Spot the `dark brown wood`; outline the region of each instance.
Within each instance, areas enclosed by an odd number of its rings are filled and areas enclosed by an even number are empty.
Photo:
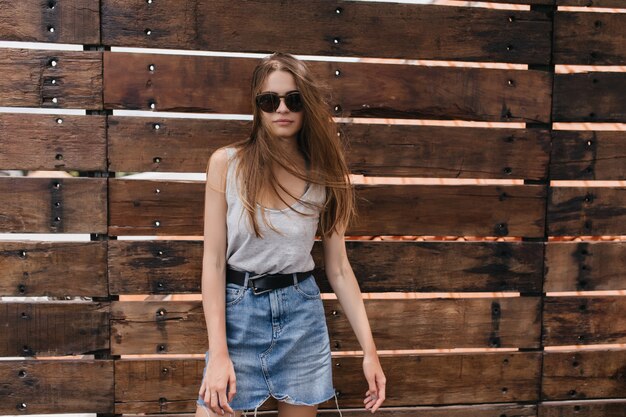
[[[611,122],[622,123],[626,122],[626,102],[623,98],[623,91],[626,91],[626,74],[622,72],[583,72],[585,73],[554,74],[554,85],[552,115],[553,122]]]
[[[519,122],[548,122],[550,118],[551,75],[547,72],[531,70],[524,71],[500,69],[437,67],[364,63],[318,62],[313,61],[308,64],[314,73],[332,89],[330,104],[336,116],[448,119]],[[183,111],[248,114],[252,112],[249,86],[253,69],[259,59],[200,56],[159,55],[115,52],[104,52],[104,72],[105,76],[104,107],[112,109],[150,109],[152,103],[159,111]],[[150,65],[155,65],[154,72],[148,69]]]
[[[549,188],[548,193],[547,229],[550,236],[605,235],[626,235],[626,187],[571,187],[559,186]]]
[[[475,235],[543,237],[546,186],[540,185],[356,185],[357,199],[360,217],[347,231],[348,235]],[[204,204],[204,183],[197,181],[170,181],[109,179],[109,235],[189,235],[200,236],[203,232],[202,216]]]
[[[455,404],[477,404],[488,402],[536,401],[539,396],[540,352],[510,352],[502,353],[405,355],[381,356],[380,361],[387,380],[385,407],[414,405]],[[190,412],[195,410],[195,404],[202,377],[204,359],[136,360],[120,360],[115,362],[116,413]],[[334,359],[333,376],[335,388],[339,391],[338,400],[340,408],[363,407],[364,394],[368,388],[363,372],[362,357],[341,357]],[[336,409],[335,402],[333,397],[320,405],[320,409]],[[267,401],[259,410],[277,409],[275,401]]]
[[[107,171],[106,148],[106,120],[104,116],[79,116],[69,115],[0,113],[0,140],[3,150],[0,154],[0,169],[43,170],[72,170]]]
[[[626,21],[622,13],[601,13],[575,12],[568,11],[554,13],[554,64],[587,65],[624,65],[626,61]],[[584,5],[590,5],[595,6],[596,1],[586,0]],[[626,4],[622,1],[620,7],[624,8]]]
[[[502,291],[541,292],[543,264],[543,242],[428,242],[406,241],[348,241],[346,245],[348,256],[362,292],[463,292]],[[203,241],[171,241],[167,240],[139,241],[109,240],[108,252],[109,266],[108,275],[111,294],[151,294],[200,293]],[[323,247],[321,241],[315,241],[312,253],[317,269],[315,273],[317,282],[322,292],[332,292],[324,271]]]
[[[554,0],[558,6],[568,6],[591,7],[599,7],[620,8],[624,7],[623,0]]]
[[[0,356],[56,356],[80,354],[87,354],[109,348],[109,303],[73,302],[11,302],[5,301],[0,303],[0,321],[3,325],[3,331],[0,335]]]
[[[551,132],[553,137],[550,165],[550,176],[552,180],[626,180],[626,134],[622,131],[577,131],[555,130]]]
[[[484,62],[547,63],[550,55],[550,41],[551,19],[544,13],[527,10],[501,10],[482,8],[447,7],[428,5],[371,3],[319,0],[289,0],[280,2],[216,0],[208,1],[191,0],[175,3],[157,2],[153,4],[133,3],[122,0],[104,0],[102,9],[103,43],[109,45],[139,46],[138,47],[258,52],[289,51],[296,54],[476,61]]]
[[[0,71],[3,75],[0,79],[0,91],[4,91],[0,96],[0,106],[18,107],[66,108],[102,109],[102,53],[94,51],[68,51],[0,48]]]
[[[107,281],[107,251],[106,242],[4,242],[0,241],[0,265],[2,265],[2,278],[0,282],[0,295],[28,297],[33,296],[51,296],[58,297],[73,296],[104,297],[108,296]]]
[[[0,361],[0,373],[2,401],[0,401],[0,413],[4,415],[64,413],[112,413],[114,408],[114,384],[113,361],[107,360],[67,360],[20,360]]]
[[[596,400],[592,401],[569,401],[565,403],[550,402],[546,402],[539,405],[539,417],[576,417],[580,416],[591,417],[623,417],[626,413],[626,400],[611,400],[599,401]]]
[[[626,268],[626,243],[622,242],[551,242],[546,245],[545,264],[545,275],[544,292],[571,291],[618,290],[626,290],[626,277],[623,272]]]
[[[542,399],[554,400],[571,400],[601,398],[626,398],[626,350],[578,350],[565,352],[545,352],[543,367]]]
[[[28,178],[12,177],[4,178],[0,177],[0,197],[2,201],[0,208],[0,228],[1,232],[31,233],[106,233],[107,209],[106,179],[94,178]]]
[[[544,346],[567,345],[574,345],[626,343],[626,297],[616,296],[578,296],[576,297],[545,297],[544,302],[543,324],[544,328]]]
[[[351,172],[365,175],[470,178],[513,178],[543,180],[547,178],[548,161],[550,150],[550,135],[546,129],[511,129],[365,124],[340,123],[339,127],[348,144],[346,154]],[[210,154],[216,149],[248,136],[252,125],[250,121],[225,120],[171,119],[119,116],[109,116],[108,128],[110,171],[127,171],[204,172]],[[482,146],[475,146],[478,141]]]

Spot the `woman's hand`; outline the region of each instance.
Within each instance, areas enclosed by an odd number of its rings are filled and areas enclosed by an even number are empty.
[[[365,356],[363,360],[363,368],[365,377],[368,383],[369,388],[365,395],[367,396],[364,401],[366,409],[371,409],[372,414],[378,409],[385,399],[385,389],[386,379],[382,370],[378,356],[376,353],[369,355]]]
[[[205,376],[201,385],[199,393],[211,410],[219,415],[223,415],[227,412],[234,415],[234,411],[228,403],[232,400],[236,392],[236,381],[234,369],[232,362],[227,352],[222,354],[214,354],[210,353]],[[228,400],[226,397],[226,392],[228,386]]]

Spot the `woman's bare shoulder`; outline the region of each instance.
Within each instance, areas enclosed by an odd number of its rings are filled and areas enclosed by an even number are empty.
[[[227,175],[229,157],[226,148],[228,147],[221,147],[214,151],[209,158],[206,171],[207,176],[206,178],[207,186],[211,187],[214,191],[225,192],[226,186],[226,173]]]

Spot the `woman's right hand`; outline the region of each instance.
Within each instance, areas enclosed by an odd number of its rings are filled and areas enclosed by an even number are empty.
[[[217,354],[210,353],[205,376],[199,391],[199,395],[214,413],[221,415],[228,413],[234,414],[234,410],[230,407],[229,403],[233,398],[236,392],[236,379],[233,365],[228,353]],[[226,397],[226,391],[228,387],[228,400]]]

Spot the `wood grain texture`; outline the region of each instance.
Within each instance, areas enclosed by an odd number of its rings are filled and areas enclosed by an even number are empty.
[[[0,296],[47,296],[60,297],[71,296],[104,297],[108,296],[107,273],[107,251],[106,242],[4,242],[0,241],[0,263],[3,277],[0,281]]]
[[[536,401],[539,395],[540,353],[535,352],[509,353],[406,355],[380,356],[381,365],[385,372],[388,387],[385,405],[391,407],[412,405],[477,404],[488,402]],[[205,359],[129,360],[115,361],[116,413],[172,413],[193,411],[201,381]],[[361,357],[339,357],[333,359],[333,379],[335,387],[339,392],[338,399],[340,408],[363,407],[363,396],[368,388],[363,374]],[[319,405],[321,409],[337,409],[333,398]],[[276,402],[270,399],[259,410],[276,409]]]
[[[0,113],[0,140],[3,150],[0,154],[0,169],[41,170],[66,170],[107,171],[106,120],[105,116],[90,115],[86,116],[79,116],[60,114],[22,114]]]
[[[44,178],[9,177],[0,179],[0,197],[4,203],[0,207],[0,233],[105,233],[107,221],[107,184],[106,179],[93,178]]]
[[[587,236],[610,235],[626,235],[626,187],[573,187],[560,186],[548,188],[548,206],[546,222],[549,236],[574,236],[583,235]]]
[[[0,71],[3,75],[0,79],[0,91],[6,91],[10,93],[0,95],[0,106],[15,107],[68,108],[77,108],[97,110],[102,108],[102,53],[93,51],[70,51],[0,48]]]
[[[5,323],[4,330],[0,335],[0,356],[57,356],[83,354],[87,354],[109,349],[109,303],[73,302],[16,302],[2,301],[0,305],[0,322]]]
[[[557,6],[563,6],[594,7],[623,8],[623,0],[554,0]]]
[[[596,400],[590,401],[545,402],[539,405],[539,417],[576,417],[580,416],[591,417],[623,417],[626,413],[626,400],[608,400],[600,401]]]
[[[544,330],[543,338],[545,346],[566,345],[576,345],[626,343],[626,297],[614,295],[615,296],[587,296],[565,297],[545,297],[544,302],[543,322]]]
[[[543,237],[546,187],[541,185],[356,185],[357,201],[360,217],[347,230],[347,235],[462,235],[509,236]],[[172,181],[109,179],[109,235],[188,235],[201,236],[203,232],[202,216],[204,203],[204,183],[196,181]]]
[[[545,129],[513,129],[338,123],[346,144],[346,156],[349,167],[353,173],[366,175],[467,178],[517,178],[542,180],[547,178],[548,161],[550,152],[550,133]],[[218,148],[248,137],[253,122],[233,120],[176,119],[117,116],[108,116],[108,128],[110,171],[123,171],[205,172],[209,155]]]
[[[541,292],[543,263],[543,242],[458,242],[360,241],[346,240],[347,255],[362,292],[452,292],[513,291],[527,293]],[[108,275],[111,294],[153,294],[200,293],[203,241],[173,241],[169,240],[139,241],[109,240],[108,245]],[[317,283],[322,292],[333,292],[325,274],[322,243],[318,240],[314,244],[312,254],[316,267],[315,274]]]
[[[626,180],[626,133],[622,131],[577,131],[555,130],[551,132],[553,137],[550,164],[550,178],[554,180]]]
[[[549,242],[546,247],[545,258],[545,275],[544,292],[571,291],[620,290],[626,290],[626,277],[623,272],[626,268],[626,243],[622,242]]]
[[[554,64],[587,65],[626,65],[626,20],[622,13],[600,13],[574,12],[568,11],[566,12],[555,12],[554,17]],[[587,0],[585,6],[589,5],[596,7],[596,0],[591,2]],[[614,6],[624,8],[625,4],[622,0],[621,6]]]
[[[546,400],[574,400],[600,398],[598,399],[618,398],[623,399],[626,395],[626,350],[590,350],[587,351],[545,352],[543,367],[542,398]]]
[[[584,73],[554,74],[554,82],[552,116],[552,122],[607,122],[624,123],[626,119],[626,102],[623,98],[626,90],[626,74],[622,72],[582,72]]]
[[[328,101],[336,116],[409,118],[432,119],[452,119],[515,122],[548,122],[550,117],[551,75],[543,71],[472,68],[462,67],[434,67],[407,65],[310,61],[308,65],[321,82],[326,84],[333,92]],[[155,110],[168,111],[250,114],[252,110],[249,89],[252,72],[259,59],[195,56],[155,55],[106,51],[104,55],[104,71],[105,77],[104,106],[108,109],[150,109],[153,103]],[[154,72],[148,69],[150,65],[155,65]],[[377,87],[363,89],[364,85]]]
[[[82,360],[22,360],[0,361],[0,379],[2,383],[0,387],[2,398],[0,402],[0,413],[4,415],[64,413],[112,413],[114,406],[114,384],[113,361],[81,359]]]
[[[100,44],[100,12],[98,0],[41,1],[42,0],[22,0],[18,1],[0,0],[0,40],[10,41],[58,43],[83,44]]]
[[[532,297],[509,298],[392,300],[363,300],[378,349],[421,349],[487,347],[512,347],[535,348],[540,346],[540,305],[539,298]],[[130,301],[126,302],[113,302],[111,307],[111,353],[118,355],[168,353],[199,353],[207,350],[207,335],[202,303],[198,301],[163,302],[159,301],[140,303]],[[338,300],[323,300],[329,331],[331,348],[336,351],[360,350],[360,346]],[[250,288],[245,296],[252,296]]]
[[[121,45],[138,47],[257,52],[289,51],[294,54],[474,61],[527,63],[547,64],[550,53],[550,39],[551,19],[544,13],[528,10],[501,10],[482,8],[435,6],[431,5],[370,3],[320,0],[289,0],[280,2],[216,0],[188,0],[175,3],[157,2],[152,4],[127,2],[123,0],[104,0],[102,9],[103,43],[109,45]]]

